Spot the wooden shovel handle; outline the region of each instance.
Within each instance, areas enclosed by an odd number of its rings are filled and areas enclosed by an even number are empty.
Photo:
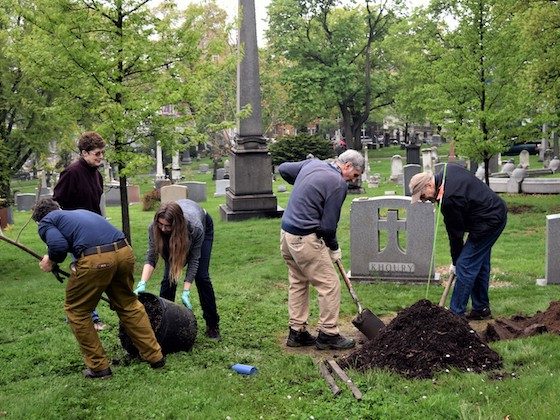
[[[337,259],[335,263],[349,291],[351,296],[358,308],[358,313],[362,313],[363,310],[361,305],[349,279],[347,276],[341,261]]]
[[[447,284],[446,285],[443,293],[440,299],[439,304],[438,306],[442,307],[444,306],[447,299],[447,297],[452,286],[455,281],[455,273],[452,273]]]

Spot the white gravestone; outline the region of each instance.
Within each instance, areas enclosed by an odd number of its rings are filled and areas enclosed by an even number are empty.
[[[519,155],[519,165],[523,168],[527,169],[529,166],[529,152],[526,150],[522,150]]]

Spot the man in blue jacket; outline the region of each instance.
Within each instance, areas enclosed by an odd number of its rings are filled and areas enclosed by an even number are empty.
[[[41,270],[48,272],[52,271],[54,263],[63,263],[68,253],[72,253],[75,259],[66,288],[65,309],[69,323],[80,347],[87,369],[83,370],[84,377],[104,379],[112,376],[110,364],[94,326],[90,314],[101,298],[103,291],[109,297],[112,309],[116,311],[127,332],[143,359],[149,362],[152,368],[162,368],[165,364],[165,359],[152,329],[144,307],[132,290],[134,263],[134,255],[123,234],[101,216],[88,210],[62,210],[56,201],[48,198],[39,201],[35,207],[32,217],[39,225],[38,230],[40,237],[48,245],[48,252],[39,263]]]
[[[297,162],[287,162],[279,165],[279,171],[283,179],[294,186],[281,222],[281,252],[289,271],[288,309],[289,313],[289,334],[286,345],[294,347],[315,345],[318,349],[347,349],[355,346],[354,340],[343,337],[340,333],[338,325],[340,305],[340,282],[332,263],[341,258],[341,251],[338,244],[336,234],[341,209],[347,194],[347,182],[358,178],[364,170],[365,161],[361,153],[355,150],[347,150],[331,163],[314,159]],[[314,337],[307,330],[309,311],[309,284],[317,288],[319,307],[318,337]]]
[[[507,207],[504,201],[484,183],[463,167],[456,164],[447,164],[446,168],[434,176],[431,172],[420,173],[412,177],[409,186],[412,194],[411,202],[426,201],[439,202],[448,234],[452,261],[451,271],[456,274],[456,282],[450,302],[450,311],[464,317],[469,297],[472,302],[472,311],[466,315],[467,319],[478,320],[492,317],[491,313],[488,294],[491,264],[491,249],[504,229],[507,221]]]

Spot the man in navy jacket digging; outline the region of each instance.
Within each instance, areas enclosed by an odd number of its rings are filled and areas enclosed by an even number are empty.
[[[456,164],[447,164],[446,168],[434,176],[431,172],[423,172],[412,177],[409,185],[412,195],[411,202],[426,201],[439,202],[449,238],[452,261],[451,271],[456,273],[456,283],[451,299],[450,310],[461,317],[465,314],[469,296],[472,302],[472,311],[466,315],[467,319],[483,319],[491,317],[491,313],[488,294],[490,273],[491,249],[504,229],[507,221],[507,207],[504,201],[484,183],[467,170]]]
[[[318,349],[346,349],[354,347],[355,341],[340,335],[338,324],[340,305],[340,283],[332,262],[341,258],[341,251],[338,245],[336,234],[341,208],[346,196],[348,187],[346,182],[358,178],[364,170],[365,159],[357,150],[347,150],[331,163],[314,159],[297,162],[287,162],[280,165],[278,169],[283,179],[294,186],[286,209],[282,217],[281,244],[281,252],[289,270],[289,290],[288,295],[289,327],[288,346],[294,347],[315,345]],[[318,337],[316,338],[307,331],[309,312],[309,287],[310,283],[318,290],[319,310]]]

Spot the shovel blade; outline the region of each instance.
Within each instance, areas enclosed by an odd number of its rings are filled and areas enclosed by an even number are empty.
[[[382,320],[379,318],[368,309],[363,309],[363,311],[356,316],[352,321],[355,327],[361,332],[370,340],[374,339],[385,326]]]

